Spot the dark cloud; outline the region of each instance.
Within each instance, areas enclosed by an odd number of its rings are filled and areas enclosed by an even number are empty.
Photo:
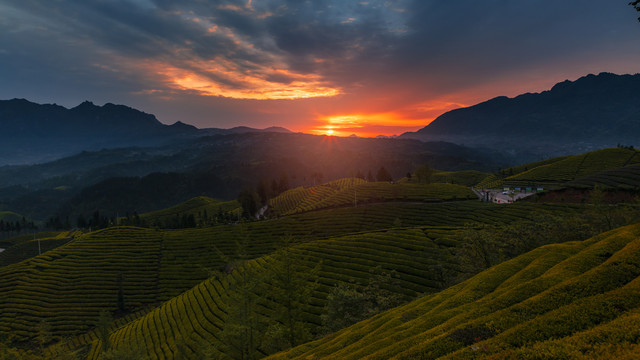
[[[588,72],[637,72],[640,55],[640,28],[632,8],[622,2],[599,0],[568,1],[542,0],[533,2],[502,0],[375,0],[349,1],[339,0],[185,1],[155,0],[1,0],[0,5],[0,98],[24,97],[41,102],[57,102],[72,106],[85,99],[139,106],[167,121],[180,120],[201,126],[268,125],[284,124],[294,128],[325,115],[369,112],[391,113],[402,111],[419,119],[421,104],[432,100],[467,102],[522,90],[538,91],[567,78],[576,78]],[[312,96],[307,100],[244,100],[240,98],[279,98]]]

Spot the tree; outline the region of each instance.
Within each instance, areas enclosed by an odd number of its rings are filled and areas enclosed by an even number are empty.
[[[280,179],[278,185],[278,192],[281,193],[289,189],[290,187],[288,179],[288,176],[286,172],[282,172],[280,176]]]
[[[393,179],[390,173],[382,166],[379,169],[376,176],[377,181],[385,181],[389,182],[393,180]]]
[[[415,173],[419,183],[430,183],[433,172],[428,163],[426,163],[422,165],[417,167]]]
[[[606,191],[597,183],[589,193],[590,209],[587,213],[587,217],[589,217],[592,224],[598,228],[598,230],[602,232],[611,230],[621,225],[624,221],[619,221],[616,219],[620,217],[620,207],[616,207],[608,204],[606,201]]]
[[[99,339],[102,343],[102,352],[107,352],[111,347],[110,338],[109,340],[110,328],[112,327],[113,321],[111,314],[105,310],[100,311],[96,325],[96,333]]]
[[[249,189],[243,189],[238,196],[238,201],[242,207],[242,213],[243,217],[248,218],[253,218],[258,210],[258,203],[257,194],[253,190]]]
[[[489,268],[502,260],[501,257],[500,247],[497,240],[500,236],[497,236],[497,231],[493,231],[483,228],[479,230],[472,225],[467,224],[465,228],[462,232],[462,247],[459,252],[460,263],[467,267],[466,272],[474,274]]]
[[[128,347],[122,346],[117,348],[113,348],[103,352],[98,359],[103,360],[145,360],[149,358],[140,347]]]
[[[52,340],[52,336],[51,332],[52,330],[51,325],[44,319],[40,321],[40,322],[37,329],[38,331],[37,339],[40,346],[41,351],[44,351],[45,346]]]
[[[396,292],[389,290],[389,288],[397,289],[399,286],[397,282],[397,274],[393,271],[384,271],[379,266],[370,270],[371,276],[365,286],[353,283],[340,283],[334,287],[328,296],[324,314],[321,317],[325,333],[332,333],[364,319],[369,318],[383,311],[399,305],[403,302],[403,298]]]
[[[225,313],[224,323],[219,335],[226,348],[226,354],[236,359],[249,360],[261,357],[258,350],[261,344],[262,336],[266,327],[257,313],[258,299],[256,289],[263,281],[263,274],[255,268],[255,263],[248,262],[250,256],[247,251],[249,238],[242,234],[240,241],[236,242],[235,254],[229,257],[219,251],[219,255],[232,269],[228,276],[234,278],[229,283],[229,287],[227,291],[228,297],[224,307]]]
[[[636,0],[631,2],[630,1],[629,5],[633,6],[636,10],[640,12],[640,0]],[[638,19],[640,22],[640,17]]]
[[[120,312],[123,313],[127,310],[126,309],[124,294],[124,288],[123,284],[124,280],[124,276],[122,272],[119,272],[116,279],[117,289],[118,287],[117,300],[117,307]]]
[[[266,205],[269,197],[269,190],[265,180],[261,179],[256,187],[256,193],[258,194],[260,201],[261,205]]]
[[[527,220],[522,220],[498,226],[481,226],[468,224],[461,232],[461,240],[462,246],[455,255],[462,267],[462,273],[458,280],[463,280],[463,277],[472,275],[513,257],[547,244],[571,241],[581,241],[602,232],[600,219],[591,216],[587,212],[579,215],[558,217],[543,213],[532,213]],[[620,217],[615,223],[617,227],[625,224],[637,222],[640,211],[632,211],[623,207],[620,212],[627,217]]]
[[[371,171],[372,170],[369,170],[367,175],[367,179],[365,179],[369,182],[374,182],[375,180],[375,179],[372,174]]]
[[[312,270],[302,264],[309,263],[309,259],[298,257],[292,248],[294,242],[292,236],[286,236],[281,240],[280,247],[273,255],[273,260],[268,267],[267,282],[271,285],[266,292],[273,302],[283,305],[284,311],[275,312],[275,322],[271,323],[266,334],[265,348],[269,353],[283,350],[311,340],[311,333],[304,319],[304,308],[308,306],[311,295],[317,284],[309,279],[314,279],[320,267],[320,262]]]

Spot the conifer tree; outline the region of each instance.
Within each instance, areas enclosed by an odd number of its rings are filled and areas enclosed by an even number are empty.
[[[380,168],[377,173],[376,179],[378,180],[376,181],[392,181],[393,179],[391,175],[384,167],[380,167]]]
[[[37,339],[40,346],[41,351],[44,351],[45,346],[52,340],[52,335],[51,333],[52,329],[50,324],[44,319],[42,319],[39,324],[37,329],[38,331]]]
[[[110,330],[113,323],[113,319],[111,315],[108,311],[104,310],[99,313],[98,319],[96,325],[96,333],[98,337],[102,344],[102,351],[104,352],[109,351],[111,347],[110,338],[109,340]]]
[[[262,274],[256,271],[252,263],[249,263],[248,244],[249,240],[247,234],[242,234],[240,240],[236,242],[235,254],[231,257],[219,252],[220,257],[231,267],[231,272],[228,276],[230,285],[227,291],[228,296],[225,306],[226,315],[222,329],[219,335],[226,348],[226,353],[235,359],[248,360],[256,359],[260,357],[259,349],[263,332],[266,327],[257,314],[257,300],[256,289],[262,281]]]
[[[310,269],[303,264],[308,263],[306,258],[298,256],[292,248],[295,240],[290,236],[285,236],[281,241],[278,249],[273,256],[273,260],[268,267],[268,281],[270,286],[266,292],[273,302],[283,305],[284,311],[278,311],[267,333],[266,346],[270,352],[280,351],[303,343],[311,339],[311,334],[303,317],[304,311],[316,286],[316,282],[310,281],[318,272],[321,264],[317,264],[314,268]]]

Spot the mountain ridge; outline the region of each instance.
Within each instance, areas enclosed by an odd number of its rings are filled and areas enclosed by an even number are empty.
[[[15,98],[8,100],[0,100],[0,125],[4,129],[0,134],[0,165],[15,165],[39,163],[55,160],[85,151],[91,151],[136,146],[141,147],[160,146],[204,136],[248,133],[253,132],[269,132],[292,133],[289,129],[274,126],[264,129],[256,129],[244,126],[240,126],[229,129],[208,128],[200,129],[192,125],[179,121],[169,125],[160,122],[155,115],[124,105],[109,103],[99,106],[90,101],[85,101],[74,107],[68,108],[55,104],[40,104],[24,99]]]
[[[610,73],[601,73],[597,75],[590,74],[573,81],[565,80],[554,85],[551,89],[537,93],[526,93],[513,97],[499,96],[472,106],[452,110],[441,115],[428,125],[416,132],[404,133],[399,137],[433,141],[439,140],[478,146],[488,146],[504,150],[524,151],[530,149],[549,155],[554,155],[587,151],[603,147],[614,146],[618,143],[634,143],[640,134],[640,74],[630,75],[618,75]]]

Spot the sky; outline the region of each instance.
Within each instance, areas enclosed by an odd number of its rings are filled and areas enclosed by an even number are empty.
[[[363,0],[219,0],[0,0],[0,99],[25,98],[31,101],[74,107],[86,99],[99,105],[112,103],[127,105],[155,115],[161,122],[169,124],[180,121],[202,128],[259,127],[282,126],[294,131],[322,134],[371,136],[399,134],[420,129],[445,111],[482,102],[491,98],[546,90],[562,80],[574,80],[590,73],[610,72],[620,74],[640,72],[640,23],[628,0]]]

